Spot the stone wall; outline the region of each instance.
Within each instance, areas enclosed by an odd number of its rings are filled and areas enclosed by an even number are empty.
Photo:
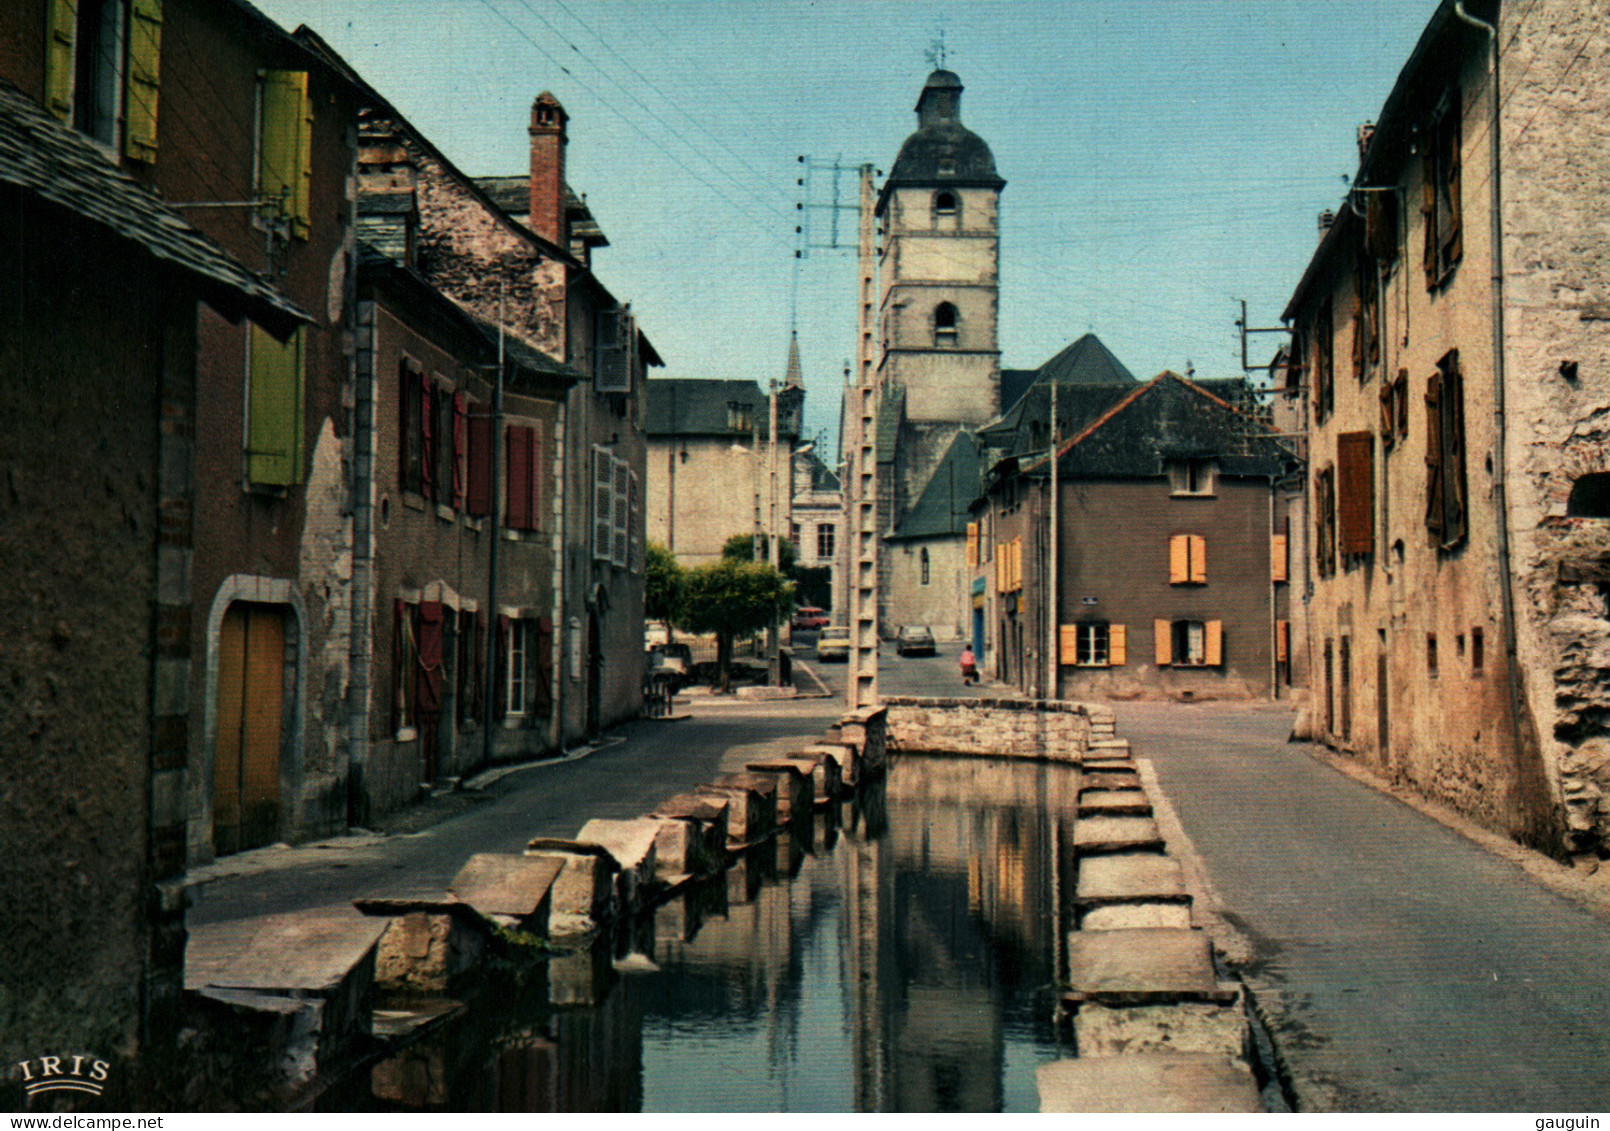
[[[1100,724],[1110,732],[1111,710],[1102,706],[1068,701],[977,698],[886,697],[888,745],[892,752],[963,754],[1068,762],[1079,762],[1091,743],[1093,727]]]

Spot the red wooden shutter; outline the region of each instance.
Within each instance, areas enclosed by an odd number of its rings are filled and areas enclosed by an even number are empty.
[[[468,422],[469,462],[466,507],[471,516],[484,516],[491,510],[491,474],[492,422],[489,411],[483,406],[471,405]]]
[[[529,529],[536,530],[540,528],[542,512],[543,450],[539,429],[535,427],[527,428],[529,448],[528,471]]]
[[[405,653],[404,640],[406,608],[404,602],[400,598],[394,599],[393,616],[392,681],[392,696],[391,729],[394,734],[404,726],[406,715],[405,692],[406,681],[412,674],[405,670]]]
[[[528,529],[530,525],[530,461],[529,428],[510,424],[506,430],[505,440],[507,449],[506,504],[505,525],[511,529]]]
[[[443,607],[441,602],[421,602],[419,607],[418,666],[417,699],[421,713],[437,714],[440,710],[442,689],[443,644]]]
[[[1373,437],[1368,431],[1338,434],[1339,539],[1341,552],[1345,555],[1369,554],[1373,547]]]
[[[453,425],[451,505],[456,510],[464,510],[467,486],[468,410],[468,395],[460,391],[454,393],[452,399]]]
[[[1434,374],[1428,380],[1425,402],[1427,409],[1427,449],[1425,458],[1427,470],[1425,521],[1428,529],[1440,538],[1443,531],[1443,472],[1441,404],[1442,386],[1440,374]]]
[[[1442,539],[1444,547],[1452,547],[1466,536],[1468,503],[1467,494],[1462,377],[1457,350],[1451,352],[1442,360],[1441,418],[1444,498]]]
[[[428,375],[422,372],[418,376],[420,393],[421,457],[421,494],[428,499],[435,499],[437,495],[435,478],[436,466],[436,436],[438,431],[432,385]]]

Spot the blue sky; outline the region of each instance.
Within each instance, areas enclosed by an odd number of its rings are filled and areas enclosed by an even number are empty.
[[[569,182],[587,198],[611,241],[594,267],[614,293],[630,300],[667,364],[663,377],[781,378],[791,321],[799,157],[888,168],[915,123],[913,104],[931,65],[925,56],[942,27],[950,66],[964,79],[963,121],[990,143],[1003,177],[1000,324],[1003,367],[1033,368],[1081,333],[1094,330],[1138,377],[1193,364],[1199,377],[1238,376],[1237,299],[1247,298],[1253,325],[1274,325],[1316,242],[1316,213],[1338,205],[1356,163],[1355,126],[1375,116],[1435,4],[1427,0],[977,0],[964,4],[899,0],[255,0],[288,29],[304,22],[318,31],[462,168],[473,175],[524,173],[529,102],[542,89],[552,90],[570,111]],[[855,348],[854,255],[813,249],[799,267],[797,311],[811,429],[834,429],[842,367]],[[1276,338],[1254,338],[1254,361],[1267,360]],[[813,201],[827,203],[827,175],[816,173]],[[854,174],[844,176],[843,201],[854,203]]]

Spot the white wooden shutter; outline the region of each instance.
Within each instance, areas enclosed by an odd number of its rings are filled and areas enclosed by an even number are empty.
[[[640,572],[644,566],[643,547],[642,498],[639,476],[633,470],[629,475],[630,484],[628,513],[629,525],[628,566],[633,572]]]
[[[626,461],[611,456],[613,477],[612,486],[612,539],[610,559],[615,566],[624,568],[628,563],[630,544],[630,513],[629,509],[630,469]]]
[[[610,561],[613,551],[613,456],[604,448],[595,446],[593,450],[593,556],[595,560]]]

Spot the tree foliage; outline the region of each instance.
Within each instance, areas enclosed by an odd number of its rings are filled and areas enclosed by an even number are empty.
[[[651,542],[646,547],[645,589],[645,614],[648,619],[664,622],[669,628],[680,625],[685,573],[672,552],[662,544]]]
[[[722,547],[722,559],[736,562],[749,562],[757,560],[755,553],[756,537],[750,533],[739,533],[728,538]],[[791,540],[783,539],[779,543],[779,568],[784,577],[794,577],[797,549]],[[769,562],[769,544],[767,535],[761,534],[758,539],[760,550],[758,561]]]
[[[795,586],[767,563],[745,562],[723,559],[684,572],[680,626],[695,633],[712,633],[717,636],[722,688],[730,686],[730,661],[733,641],[737,637],[760,631],[792,609]]]

